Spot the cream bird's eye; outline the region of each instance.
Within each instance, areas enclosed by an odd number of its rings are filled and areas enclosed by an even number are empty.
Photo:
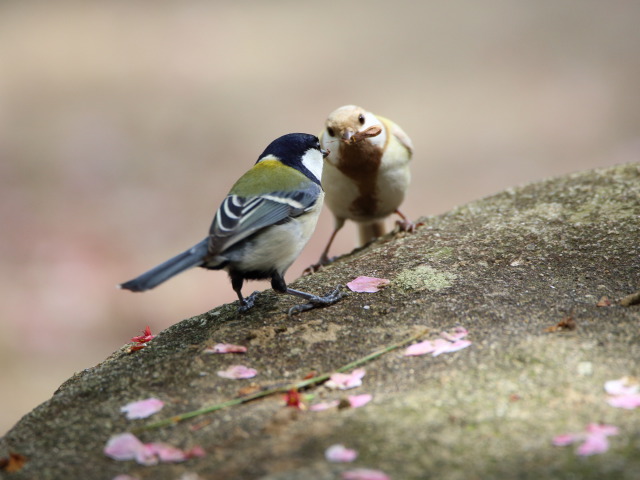
[[[364,125],[365,121],[365,118],[363,114],[360,114],[358,118],[359,123],[362,125]]]
[[[334,136],[334,132],[333,128],[329,127],[328,126],[326,130],[328,135],[333,137]]]

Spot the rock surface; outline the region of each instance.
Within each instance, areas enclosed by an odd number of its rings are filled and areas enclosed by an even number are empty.
[[[620,306],[619,299],[640,290],[640,163],[611,168],[584,172],[518,187],[429,219],[414,235],[390,235],[341,259],[315,275],[298,280],[293,287],[323,293],[360,275],[391,279],[390,285],[377,293],[353,293],[334,306],[288,317],[286,311],[293,301],[268,291],[259,296],[254,309],[243,317],[236,313],[236,304],[224,305],[162,331],[146,348],[129,354],[126,346],[95,367],[79,373],[62,385],[52,398],[24,417],[0,442],[0,458],[19,453],[27,461],[13,473],[0,469],[2,479],[110,479],[124,473],[140,479],[336,479],[346,470],[363,467],[382,470],[395,480],[442,479],[636,478],[640,467],[640,411],[609,407],[603,387],[604,381],[640,373],[640,305]],[[242,387],[285,385],[314,372],[329,372],[427,327],[429,339],[460,324],[467,329],[471,347],[438,356],[404,357],[400,348],[367,363],[362,387],[342,393],[318,386],[303,392],[317,394],[311,403],[342,398],[347,394],[371,393],[374,399],[364,407],[311,412],[285,406],[281,394],[200,416],[168,427],[135,431],[144,442],[163,441],[184,448],[201,445],[207,456],[175,464],[143,466],[131,461],[115,461],[104,455],[103,448],[111,435],[133,430],[160,419],[234,398]],[[578,458],[574,446],[556,447],[550,442],[557,434],[582,431],[592,421],[616,425],[621,433],[610,438],[609,452]],[[167,406],[149,420],[127,420],[119,410],[124,404],[152,396],[162,399]],[[215,372],[238,362],[257,369],[259,375],[249,380],[222,380]],[[353,464],[328,463],[324,451],[337,442],[360,452]],[[247,345],[247,354],[205,355],[201,350],[220,341]],[[575,323],[575,329],[546,330],[569,316]],[[603,295],[611,299],[611,306],[596,306]]]

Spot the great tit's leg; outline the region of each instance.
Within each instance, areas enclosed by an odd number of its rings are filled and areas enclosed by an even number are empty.
[[[415,223],[410,220],[402,213],[397,209],[393,212],[401,217],[401,220],[396,220],[396,225],[399,227],[400,231],[411,233],[415,233],[416,228],[425,224],[421,222]]]
[[[308,301],[308,303],[297,305],[290,308],[288,312],[290,316],[319,307],[331,305],[339,301],[344,295],[341,291],[343,285],[339,285],[330,293],[323,297],[300,291],[289,288],[288,287],[286,293],[288,294],[300,297]]]
[[[244,313],[251,309],[254,305],[255,299],[259,292],[257,291],[253,292],[252,294],[245,298],[243,296],[241,291],[244,281],[244,279],[242,275],[235,273],[230,273],[230,276],[233,290],[235,291],[239,299],[240,305],[238,309],[238,313]]]
[[[318,262],[308,267],[303,271],[303,275],[309,275],[318,271],[322,266],[327,265],[334,260],[328,257],[329,250],[338,232],[344,225],[346,219],[335,217],[334,229],[330,237],[327,245],[322,253]]]

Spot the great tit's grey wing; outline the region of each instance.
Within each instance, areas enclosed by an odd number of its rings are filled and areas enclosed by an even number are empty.
[[[220,253],[260,230],[276,224],[282,223],[301,215],[313,208],[321,191],[318,185],[310,182],[308,188],[286,192],[274,192],[254,197],[244,197],[232,194],[226,197],[217,212],[210,229],[209,253],[214,254]]]

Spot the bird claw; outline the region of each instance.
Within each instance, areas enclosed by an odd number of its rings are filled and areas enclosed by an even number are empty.
[[[242,313],[241,314],[245,313],[249,310],[254,306],[255,300],[259,293],[259,291],[254,291],[252,294],[245,298],[244,297],[242,303],[238,308],[238,313]]]
[[[323,267],[330,264],[338,258],[337,256],[329,258],[323,255],[317,263],[311,265],[302,271],[302,275],[307,276],[322,270]]]
[[[341,291],[343,287],[342,285],[338,285],[331,293],[323,297],[315,296],[310,299],[308,303],[296,305],[289,309],[288,314],[290,316],[320,307],[331,305],[339,301],[345,295]]]
[[[418,227],[425,225],[423,222],[419,222],[415,223],[407,219],[403,219],[401,220],[396,220],[395,224],[401,232],[414,233]]]

